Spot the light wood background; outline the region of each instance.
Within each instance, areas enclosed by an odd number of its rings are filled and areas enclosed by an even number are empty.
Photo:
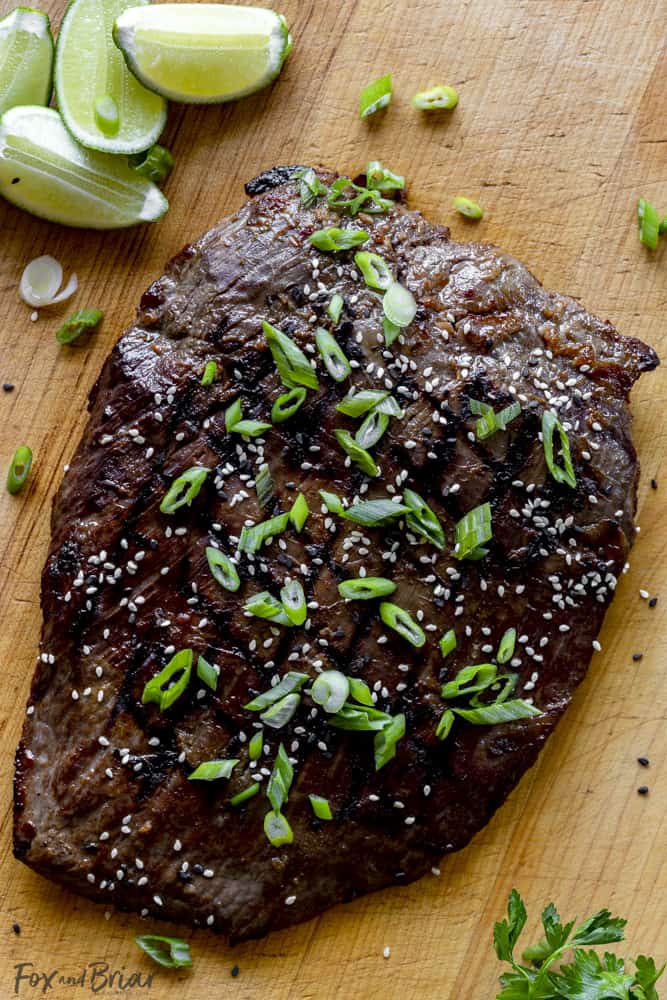
[[[103,991],[99,996],[153,996],[155,1000],[349,998],[485,1000],[495,997],[499,967],[490,939],[512,885],[526,897],[534,930],[540,909],[553,898],[567,917],[605,906],[629,918],[627,950],[667,959],[667,534],[665,530],[667,380],[661,371],[645,377],[634,394],[635,438],[644,470],[639,495],[641,534],[601,636],[603,651],[542,758],[487,829],[466,850],[442,863],[442,875],[337,908],[308,924],[232,950],[208,932],[190,935],[196,968],[172,974],[152,966],[131,941],[135,933],[163,929],[78,899],[34,875],[11,857],[11,799],[12,760],[37,647],[39,626],[38,581],[48,542],[51,499],[85,421],[86,396],[111,345],[130,319],[141,292],[180,246],[241,205],[243,181],[275,163],[319,163],[355,173],[373,156],[409,177],[411,203],[436,221],[450,223],[455,238],[495,241],[527,263],[545,284],[578,297],[625,333],[640,336],[659,350],[667,346],[667,241],[652,255],[637,240],[633,209],[640,193],[667,212],[667,2],[661,0],[338,0],[287,0],[281,5],[294,34],[294,51],[274,88],[236,105],[172,110],[165,138],[178,163],[166,191],[173,207],[162,223],[133,231],[105,234],[70,231],[31,219],[6,205],[0,205],[0,380],[16,383],[13,394],[0,393],[0,463],[4,470],[17,444],[28,443],[36,455],[30,487],[16,499],[0,490],[0,792],[0,998],[13,996],[15,962],[76,976],[90,960],[107,960],[113,968],[157,973],[151,990]],[[30,259],[48,251],[80,275],[75,307],[100,306],[107,314],[102,329],[83,347],[63,350],[52,336],[63,314],[42,314],[35,324],[16,294],[21,270]],[[357,118],[358,91],[372,79],[390,70],[394,77],[395,100],[385,117],[363,124]],[[453,83],[460,91],[460,105],[452,115],[424,117],[409,107],[413,92],[435,82]],[[463,193],[481,201],[486,213],[482,224],[470,224],[450,212],[451,197]],[[58,999],[89,995],[88,988],[60,985],[46,995]],[[637,594],[642,587],[661,598],[653,611]],[[47,5],[56,24],[65,4],[54,0]],[[635,762],[644,753],[652,760],[647,770]],[[635,791],[644,782],[651,787],[645,798]]]

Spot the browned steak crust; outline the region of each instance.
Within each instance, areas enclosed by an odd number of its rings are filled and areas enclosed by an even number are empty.
[[[340,901],[422,876],[448,851],[459,850],[484,825],[534,760],[585,674],[595,639],[632,541],[638,468],[626,399],[634,380],[658,363],[653,350],[589,314],[573,299],[546,291],[518,261],[492,246],[451,242],[447,231],[400,205],[386,215],[356,217],[372,234],[366,248],[381,254],[419,303],[415,321],[389,350],[381,342],[381,297],[366,287],[349,252],[321,254],[306,242],[313,230],[342,224],[321,200],[312,210],[301,207],[296,185],[280,170],[253,183],[256,195],[238,213],[183,250],[143,296],[137,319],[113,350],[92,393],[90,422],[54,503],[51,547],[42,580],[43,637],[15,771],[15,853],[42,874],[104,903],[207,926],[238,940],[304,920]],[[407,731],[394,760],[375,773],[371,734],[335,731],[306,695],[296,716],[281,730],[267,729],[262,792],[239,809],[228,798],[249,784],[248,742],[258,718],[242,706],[289,669],[310,673],[333,667],[364,679],[377,695],[377,707],[406,715]],[[333,383],[318,359],[319,384],[296,417],[271,429],[259,443],[225,431],[224,410],[240,395],[246,417],[267,421],[272,402],[283,390],[260,324],[265,318],[311,352],[316,324],[332,329],[325,310],[335,290],[346,300],[335,335],[355,368],[348,383]],[[434,733],[444,707],[440,685],[464,665],[490,660],[506,628],[517,627],[517,696],[532,697],[542,716],[493,727],[458,722],[444,743]],[[372,497],[410,487],[427,499],[444,526],[448,544],[442,552],[407,531],[403,523],[368,530],[324,513],[317,490]],[[375,482],[346,460],[332,430],[358,425],[334,409],[351,386],[390,389],[405,410],[373,450],[382,472]],[[252,559],[240,556],[241,591],[229,594],[209,574],[204,551],[212,538],[232,556],[243,525],[287,509],[301,490],[312,511],[301,535],[289,530]],[[376,601],[343,602],[336,583],[362,571],[396,581],[395,603],[420,616],[428,641],[419,651],[380,623]],[[181,648],[190,648],[221,668],[216,694],[196,680],[167,712],[140,702],[145,683]],[[242,603],[256,590],[278,592],[287,574],[300,578],[311,606],[306,627],[287,629],[243,614]],[[273,848],[263,833],[267,777],[281,740],[294,760],[295,779],[284,811],[294,829],[294,844]],[[577,479],[576,489],[556,482],[547,469],[538,431],[546,405],[567,425]],[[454,522],[485,499],[493,506],[493,539],[482,561],[456,560],[452,554]],[[158,509],[170,481],[194,464],[214,469],[194,503],[169,517]],[[516,398],[523,410],[504,432],[476,441],[469,399],[492,401],[496,410]],[[222,756],[241,759],[229,782],[188,782],[193,766]],[[274,496],[265,510],[258,506],[253,480],[265,460],[273,473]],[[328,797],[334,821],[315,820],[307,794]],[[458,649],[443,661],[436,640],[450,627],[457,631]],[[209,388],[199,383],[207,360],[219,363],[218,380]]]

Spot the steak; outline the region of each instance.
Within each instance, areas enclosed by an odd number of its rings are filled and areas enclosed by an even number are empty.
[[[51,545],[42,580],[43,634],[15,769],[15,855],[38,872],[107,905],[209,927],[238,942],[310,918],[336,903],[419,878],[483,827],[534,761],[586,673],[600,626],[633,541],[638,467],[626,401],[635,379],[659,363],[653,350],[591,315],[571,298],[546,291],[524,266],[494,246],[456,242],[398,199],[383,211],[344,217],[324,195],[310,195],[294,168],[278,168],[251,182],[245,207],[177,255],[143,296],[135,322],[116,344],[91,394],[89,423],[54,502]],[[368,231],[362,249],[380,255],[394,280],[415,297],[416,314],[406,327],[383,324],[384,292],[368,286],[350,250],[327,252],[310,245],[313,232],[340,226]],[[286,376],[274,359],[275,329],[301,349],[320,385],[298,391],[305,370]],[[333,335],[350,364],[333,379],[314,345],[318,327]],[[382,578],[386,596],[346,600],[337,588],[348,579]],[[372,389],[375,409],[350,417],[337,409],[346,395]],[[306,398],[294,416],[263,429],[277,397]],[[189,779],[203,762],[234,760],[217,780]],[[179,500],[178,477],[190,469],[204,469],[184,505]],[[323,673],[333,700],[326,708],[310,683]],[[285,522],[300,493],[308,501],[309,517]],[[363,506],[372,499],[385,501],[378,524]],[[247,529],[278,516],[265,540]],[[172,686],[159,673],[175,658]],[[216,580],[207,559],[222,553]],[[259,593],[259,615],[243,609]],[[330,188],[336,176],[321,170],[320,183]],[[236,796],[255,785],[259,792],[239,802]],[[279,595],[291,580],[292,605]],[[316,814],[310,795],[326,799]],[[260,695],[261,712],[245,707]]]

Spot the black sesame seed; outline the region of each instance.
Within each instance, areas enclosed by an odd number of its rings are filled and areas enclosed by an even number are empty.
[[[655,490],[657,490],[658,486],[657,480],[654,478],[652,479],[651,480],[651,488]]]
[[[658,597],[654,597],[649,600],[648,605],[650,608],[654,608],[657,605],[658,601]]]
[[[649,762],[649,758],[648,758],[644,756],[641,756],[637,758],[637,760],[640,765],[645,767],[649,766],[650,760]]]
[[[16,935],[20,935],[21,931],[21,927],[19,923],[18,922],[14,922],[12,926],[12,930]]]
[[[234,965],[231,970],[231,976],[234,978],[238,977],[239,973],[240,973],[240,969],[238,965]]]
[[[637,662],[641,660],[643,657],[643,653],[639,652],[635,652],[632,657],[633,661]]]
[[[7,382],[3,384],[3,390],[8,393],[13,391],[15,387],[14,384]]]
[[[643,795],[647,795],[649,792],[649,787],[645,785],[641,785],[637,790],[638,794]]]
[[[201,864],[197,863],[192,866],[192,868],[194,873],[198,875],[199,875],[203,874],[204,868]]]

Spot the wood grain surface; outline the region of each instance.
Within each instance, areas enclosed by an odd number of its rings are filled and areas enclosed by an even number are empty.
[[[98,977],[99,995],[188,1000],[211,998],[424,998],[482,1000],[495,997],[498,972],[490,938],[511,886],[518,886],[528,904],[532,932],[542,906],[553,898],[568,917],[606,905],[629,919],[627,950],[667,959],[667,578],[665,517],[667,380],[663,369],[643,379],[634,393],[635,439],[642,463],[636,548],[609,615],[587,681],[535,767],[472,846],[442,863],[441,875],[336,908],[308,924],[232,950],[210,933],[181,930],[191,941],[196,967],[172,973],[152,965],[133,945],[134,934],[162,928],[75,898],[16,863],[11,854],[11,786],[13,759],[37,648],[40,622],[38,584],[48,541],[51,498],[83,428],[87,395],[112,344],[131,319],[140,294],[180,246],[240,206],[244,181],[275,163],[317,163],[355,173],[373,156],[409,177],[410,202],[433,220],[450,224],[455,238],[496,242],[526,262],[546,285],[580,298],[588,308],[663,351],[667,348],[667,241],[652,255],[638,243],[633,210],[641,193],[667,212],[667,5],[666,0],[337,0],[283,0],[296,45],[276,86],[238,104],[206,108],[172,106],[165,140],[178,163],[166,189],[172,208],[162,223],[119,233],[77,232],[40,222],[0,204],[0,381],[15,383],[14,392],[0,392],[0,462],[4,470],[16,446],[27,442],[35,453],[34,476],[20,497],[0,493],[0,659],[3,675],[0,690],[0,999],[15,996],[15,965],[32,961],[25,971],[58,971],[47,994],[53,1000],[91,995],[90,970],[83,986],[58,982],[100,960],[114,969],[155,975],[151,986],[121,990]],[[42,313],[35,324],[16,292],[21,271],[30,258],[49,252],[80,277],[75,307],[98,306],[105,310],[104,326],[82,347],[63,349],[53,334],[66,311]],[[387,113],[365,124],[356,117],[359,90],[388,70],[394,74],[394,101]],[[410,108],[412,93],[438,81],[456,85],[461,105],[451,115],[426,117]],[[471,225],[450,211],[451,197],[466,193],[484,205],[485,221]],[[46,6],[57,25],[65,4],[54,0]],[[639,595],[640,587],[661,598],[653,609]],[[19,996],[44,995],[21,981]],[[637,765],[638,755],[650,757],[648,770]]]

